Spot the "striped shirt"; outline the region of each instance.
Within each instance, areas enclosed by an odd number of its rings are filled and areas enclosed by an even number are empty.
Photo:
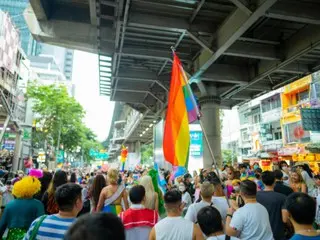
[[[36,238],[36,240],[62,240],[64,237],[65,232],[67,231],[69,227],[76,219],[77,218],[62,218],[57,215],[48,215],[41,224],[38,231]],[[31,236],[33,228],[39,220],[41,218],[36,218],[38,219],[34,220],[24,238],[24,240],[29,240]]]

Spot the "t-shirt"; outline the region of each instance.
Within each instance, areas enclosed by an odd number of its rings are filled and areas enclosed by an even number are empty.
[[[320,239],[320,235],[318,236],[306,236],[298,234],[296,234],[289,240],[318,240]]]
[[[186,192],[182,194],[182,202],[186,203],[185,204],[185,210],[192,204],[192,200],[190,194],[187,192]]]
[[[226,239],[226,235],[220,235],[218,236],[213,236],[206,239],[208,240],[225,240]],[[230,240],[239,240],[239,238],[233,237],[231,237]]]
[[[155,231],[156,239],[159,240],[192,240],[194,227],[194,223],[191,222],[182,218],[183,217],[167,217],[159,221],[155,226]]]
[[[187,220],[192,221],[190,222],[196,223],[197,221],[197,215],[199,211],[203,208],[211,205],[211,204],[202,200],[203,201],[197,202],[199,203],[194,203],[190,205],[184,218]],[[224,211],[220,210],[218,206],[212,203],[212,206],[216,208],[220,213],[221,215],[224,214]]]
[[[240,240],[251,240],[255,239],[264,240],[274,240],[271,227],[269,221],[269,216],[268,212],[265,207],[258,203],[247,203],[242,207],[237,210],[233,215],[231,220],[230,227],[240,232]]]
[[[273,232],[274,239],[277,240],[281,240],[285,239],[284,232],[284,224],[282,220],[282,209],[284,205],[286,200],[286,196],[283,194],[271,191],[259,191],[261,192],[257,192],[257,202],[258,202],[264,206],[267,210],[269,214],[269,218],[271,227]]]
[[[65,232],[67,231],[70,226],[76,219],[77,218],[62,218],[57,215],[49,215],[44,219],[39,228],[38,232],[36,236],[36,240],[63,240]],[[29,240],[31,236],[32,231],[37,222],[41,219],[37,218],[32,224],[24,238],[24,240]]]
[[[293,194],[293,192],[292,188],[291,188],[283,183],[282,181],[277,181],[275,185],[274,190],[276,192],[281,193],[287,196],[291,194],[292,192]]]
[[[223,220],[224,221],[225,221],[227,214],[227,213],[229,206],[226,198],[224,197],[217,197],[216,196],[212,197],[212,199],[213,206],[215,206],[219,211]]]

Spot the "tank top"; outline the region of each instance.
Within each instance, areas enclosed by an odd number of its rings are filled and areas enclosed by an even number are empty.
[[[155,225],[155,229],[156,237],[157,240],[192,240],[193,234],[193,222],[183,219],[185,218],[179,217],[166,217]]]

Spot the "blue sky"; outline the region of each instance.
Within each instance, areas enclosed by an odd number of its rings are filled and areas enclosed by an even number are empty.
[[[73,72],[73,82],[76,84],[75,97],[82,105],[86,112],[85,122],[87,126],[95,132],[98,137],[98,140],[102,141],[105,140],[108,135],[112,117],[114,105],[114,103],[109,101],[109,98],[104,96],[99,96],[98,59],[98,55],[80,51],[75,51],[74,57]]]

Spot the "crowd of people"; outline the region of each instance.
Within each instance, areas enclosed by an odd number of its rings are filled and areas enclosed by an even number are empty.
[[[315,175],[307,164],[300,164],[290,167],[284,160],[275,171],[262,171],[258,162],[251,166],[245,163],[233,166],[226,165],[221,169],[202,169],[193,173],[151,169],[128,171],[120,171],[111,168],[107,172],[95,171],[84,173],[79,170],[68,171],[59,169],[54,172],[32,169],[26,174],[20,170],[13,179],[8,179],[5,185],[0,188],[2,198],[0,228],[0,236],[4,239],[13,240],[42,240],[46,239],[55,240],[63,239],[70,240],[90,239],[95,240],[105,239],[130,240],[178,240],[197,239],[222,240],[226,239],[261,240],[313,240],[320,239],[320,175]]]

